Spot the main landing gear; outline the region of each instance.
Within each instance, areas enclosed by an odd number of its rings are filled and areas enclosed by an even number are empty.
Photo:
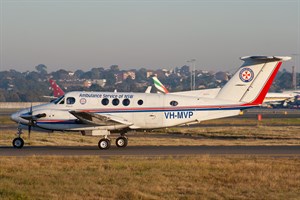
[[[119,147],[123,147],[123,148],[127,146],[128,142],[128,138],[125,136],[121,136],[117,138],[116,141],[116,146]]]
[[[22,129],[18,128],[18,132],[17,133],[18,137],[15,138],[12,142],[13,147],[16,148],[20,149],[21,148],[24,146],[24,141],[20,136],[22,133]]]
[[[106,138],[102,138],[104,139],[100,139],[98,143],[98,147],[102,150],[105,150],[110,148],[111,144],[110,139]]]
[[[106,135],[106,137],[99,140],[98,145],[99,149],[104,150],[109,149],[111,145],[111,141]],[[116,139],[116,146],[121,148],[125,148],[128,144],[128,138],[124,135],[126,134],[121,134],[121,136]]]

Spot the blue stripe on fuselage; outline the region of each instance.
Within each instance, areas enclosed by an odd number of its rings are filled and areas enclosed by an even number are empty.
[[[143,112],[173,112],[190,111],[207,111],[224,110],[242,110],[255,107],[259,107],[257,106],[248,106],[246,107],[226,107],[206,108],[195,108],[177,109],[164,109],[150,110],[152,109],[146,110],[115,110],[103,111],[97,110],[91,113],[103,114],[104,113],[123,113],[130,112],[128,113]]]

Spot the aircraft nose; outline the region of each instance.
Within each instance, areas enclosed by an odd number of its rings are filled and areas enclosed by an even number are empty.
[[[17,113],[13,113],[10,117],[12,121],[19,122],[20,117],[18,116],[20,116],[19,112],[15,112]]]

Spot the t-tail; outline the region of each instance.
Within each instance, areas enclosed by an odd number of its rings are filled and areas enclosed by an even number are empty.
[[[241,58],[244,62],[243,64],[229,81],[220,91],[216,97],[217,99],[226,100],[237,102],[241,102],[245,103],[249,105],[261,105],[283,61],[286,61],[291,59],[290,57],[272,56],[250,56]]]

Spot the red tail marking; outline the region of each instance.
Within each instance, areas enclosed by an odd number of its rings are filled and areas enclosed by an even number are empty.
[[[53,96],[55,97],[59,97],[64,95],[65,94],[63,90],[58,86],[54,80],[50,79],[49,80],[50,84],[52,89],[53,89]]]
[[[251,105],[258,105],[262,104],[265,97],[273,82],[273,80],[274,80],[277,73],[282,63],[283,62],[278,62],[278,63],[276,67],[271,75],[269,79],[263,88],[261,92],[258,96],[254,101],[249,104]]]

